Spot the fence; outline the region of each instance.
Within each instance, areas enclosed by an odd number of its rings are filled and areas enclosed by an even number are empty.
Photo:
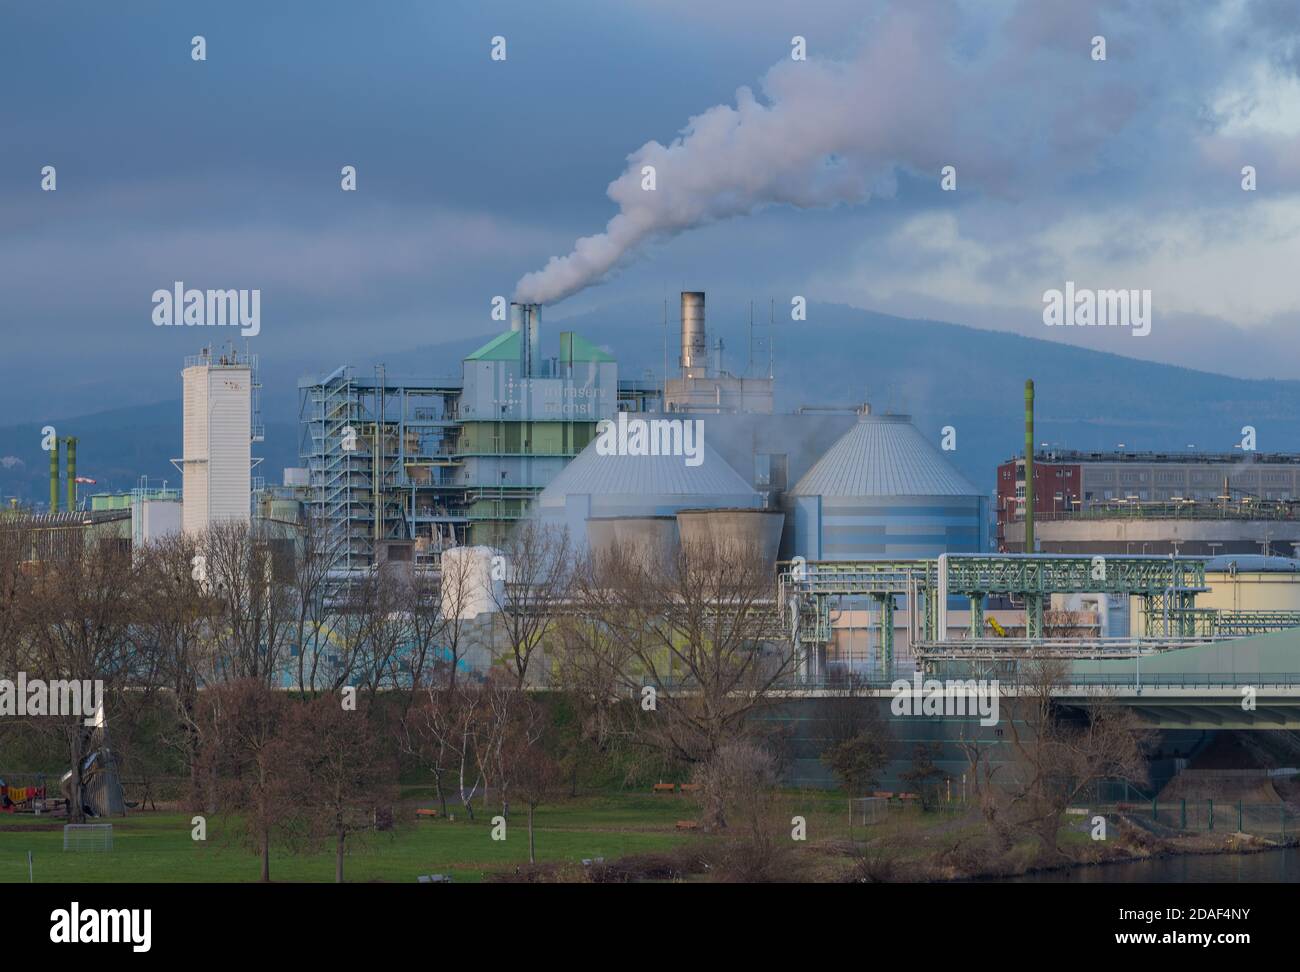
[[[1149,810],[1150,819],[1163,825],[1185,831],[1220,832],[1242,832],[1268,836],[1284,837],[1300,833],[1300,815],[1283,804],[1245,804],[1241,801],[1230,802],[1207,799],[1189,800],[1183,799],[1161,803],[1153,800],[1148,808],[1134,809],[1134,815],[1143,815],[1143,811]]]
[[[63,851],[98,850],[110,852],[113,848],[113,824],[67,824],[63,830]]]
[[[918,812],[922,809],[920,797],[909,793],[905,799],[900,793],[889,796],[876,796],[850,799],[850,819],[853,826],[866,826],[883,823],[910,808],[915,808]],[[941,797],[930,806],[930,812],[959,812],[967,810],[969,805],[957,799],[949,800]]]

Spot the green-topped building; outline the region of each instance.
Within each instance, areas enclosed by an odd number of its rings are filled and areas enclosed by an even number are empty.
[[[299,380],[300,454],[308,470],[307,511],[342,571],[390,560],[432,561],[446,545],[498,544],[540,491],[595,437],[597,422],[624,410],[639,410],[657,404],[657,388],[620,387],[616,358],[574,332],[561,332],[556,355],[541,356],[539,307],[513,304],[510,328],[462,359],[460,378],[440,379],[400,376],[381,366],[365,377],[345,366],[325,377]]]

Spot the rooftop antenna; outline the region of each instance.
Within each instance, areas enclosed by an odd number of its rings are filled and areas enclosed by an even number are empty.
[[[768,378],[774,378],[774,341],[775,327],[774,323],[775,313],[775,301],[773,297],[771,301],[769,325],[769,363]]]
[[[748,357],[745,375],[747,377],[752,377],[753,371],[754,342],[753,319],[753,302],[751,298],[749,302],[748,346]]]
[[[667,412],[666,386],[668,367],[668,306],[665,283],[663,302],[663,368],[660,405],[660,412]]]

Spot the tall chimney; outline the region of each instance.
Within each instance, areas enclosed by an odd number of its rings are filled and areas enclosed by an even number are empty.
[[[77,508],[76,457],[77,438],[70,436],[65,439],[67,446],[66,491],[67,510],[73,513]]]
[[[541,304],[528,304],[526,308],[528,359],[527,376],[540,376],[541,370],[540,347]]]
[[[49,512],[54,513],[59,512],[59,478],[59,461],[60,439],[54,438],[50,452],[50,493]]]
[[[540,348],[541,304],[524,304],[512,302],[510,306],[511,332],[521,332],[520,347],[520,361],[521,377],[534,377],[540,375]]]
[[[1024,519],[1025,533],[1024,553],[1035,553],[1034,523],[1034,382],[1030,379],[1025,382],[1025,511]]]
[[[681,295],[681,369],[683,378],[707,377],[707,344],[705,322],[705,292],[684,292]]]

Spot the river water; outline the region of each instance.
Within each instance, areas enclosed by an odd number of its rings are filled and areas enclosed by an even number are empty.
[[[1252,883],[1260,882],[1300,883],[1300,848],[1285,848],[1279,850],[1248,854],[1187,855],[1141,861],[1082,867],[1023,875],[1005,880],[1011,883]]]

